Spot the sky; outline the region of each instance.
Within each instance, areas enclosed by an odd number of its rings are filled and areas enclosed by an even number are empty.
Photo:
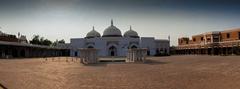
[[[85,37],[88,32],[92,30],[92,26],[95,26],[95,30],[96,30],[102,35],[105,28],[111,25],[109,24],[112,18],[114,22],[114,25],[121,30],[122,34],[129,29],[130,25],[132,26],[132,29],[138,32],[139,36],[144,37],[154,37],[157,39],[167,39],[170,34],[171,41],[171,45],[177,45],[177,38],[182,37],[190,37],[193,35],[211,31],[220,31],[240,27],[240,1],[236,0],[0,0],[0,30],[3,32],[17,35],[18,31],[22,34],[27,36],[29,41],[32,37],[32,36],[36,34],[44,37],[53,41],[57,39],[63,39],[67,42],[69,42],[71,38],[81,38]]]

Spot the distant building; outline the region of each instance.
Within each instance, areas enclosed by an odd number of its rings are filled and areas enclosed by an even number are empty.
[[[111,25],[107,28],[104,30],[103,35],[102,35],[93,28],[90,32],[88,32],[85,38],[71,38],[70,46],[71,48],[71,56],[77,56],[81,54],[78,50],[80,48],[94,48],[98,49],[98,56],[126,56],[127,54],[127,50],[133,48],[147,48],[148,50],[147,54],[150,55],[169,55],[169,45],[170,47],[169,40],[167,39],[156,39],[153,37],[140,37],[136,31],[135,31],[131,28],[122,35],[121,30],[117,28],[117,27],[113,25],[113,21],[111,21]]]
[[[174,53],[179,54],[203,54],[220,55],[227,55],[231,54],[240,55],[240,28],[235,28],[237,29],[233,29],[222,31],[217,31],[209,32],[192,36],[192,38],[184,37],[178,39],[178,46],[173,48]]]
[[[19,39],[19,42],[22,43],[28,43],[28,41],[26,37],[27,36],[21,35]]]
[[[20,37],[20,34],[18,39],[15,35],[13,35],[4,33],[0,31],[0,58],[18,58],[35,57],[45,57],[62,56],[69,56],[70,53],[68,48],[64,47],[55,47],[45,46],[29,44],[26,38],[26,36],[22,35]]]
[[[16,36],[14,35],[4,33],[0,31],[0,41],[14,42],[18,42],[18,40]]]
[[[0,41],[14,42],[27,43],[28,43],[27,39],[25,35],[21,35],[18,39],[15,35],[3,33],[4,32],[0,31]]]

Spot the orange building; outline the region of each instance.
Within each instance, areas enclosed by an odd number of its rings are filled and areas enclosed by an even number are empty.
[[[178,45],[174,50],[176,54],[201,54],[218,55],[230,55],[228,54],[236,55],[240,55],[240,28],[235,28],[237,29],[233,29],[221,31],[217,31],[209,32],[192,36],[191,40],[187,37],[179,38],[178,41]]]

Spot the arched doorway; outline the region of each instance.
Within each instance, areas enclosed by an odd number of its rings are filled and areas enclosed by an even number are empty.
[[[21,50],[20,53],[20,57],[25,57],[25,50]]]
[[[147,55],[150,56],[150,50],[148,48],[147,53]]]
[[[156,55],[160,55],[160,51],[157,47],[156,51]]]
[[[78,56],[78,52],[76,50],[74,53],[74,56]]]
[[[95,48],[93,46],[89,46],[86,48]]]
[[[108,50],[109,56],[117,56],[117,48],[115,46],[111,46],[110,48],[109,46],[109,52]]]
[[[134,45],[130,48],[133,49],[137,48],[138,47]]]

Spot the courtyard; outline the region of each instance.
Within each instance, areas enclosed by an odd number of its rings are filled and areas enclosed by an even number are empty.
[[[182,56],[154,57],[147,57],[146,63],[135,63],[113,62],[102,62],[98,64],[84,65],[74,58],[58,57],[45,59],[45,58],[14,59],[0,59],[0,84],[10,89],[239,89],[240,85],[240,56],[210,56],[184,55]]]

